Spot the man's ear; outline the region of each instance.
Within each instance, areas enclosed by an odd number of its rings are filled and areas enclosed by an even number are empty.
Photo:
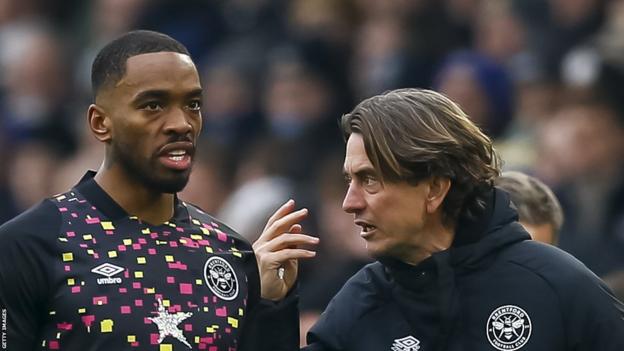
[[[97,139],[102,142],[107,142],[111,140],[111,122],[110,118],[103,109],[103,108],[95,104],[90,104],[88,111],[88,121],[90,129],[96,138]]]
[[[451,179],[444,177],[431,177],[429,180],[429,188],[426,200],[426,207],[428,213],[433,213],[439,208],[440,208],[444,200],[447,195],[451,185]]]

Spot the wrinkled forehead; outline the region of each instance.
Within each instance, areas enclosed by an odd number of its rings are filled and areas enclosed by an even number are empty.
[[[362,169],[373,170],[373,166],[366,152],[365,147],[364,140],[361,134],[357,133],[352,133],[347,140],[345,156],[343,168],[344,173],[355,173]]]

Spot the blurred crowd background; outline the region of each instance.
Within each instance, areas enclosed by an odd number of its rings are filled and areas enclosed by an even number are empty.
[[[97,169],[104,150],[86,130],[86,110],[91,100],[90,65],[99,48],[119,34],[132,29],[153,29],[169,34],[186,45],[196,60],[204,88],[204,126],[198,158],[191,181],[180,197],[205,209],[254,241],[271,212],[290,197],[312,211],[305,231],[322,237],[318,258],[302,265],[301,307],[311,320],[351,274],[369,260],[351,217],[340,210],[345,187],[341,172],[344,143],[338,129],[339,118],[363,98],[399,87],[429,87],[451,96],[494,140],[508,170],[519,170],[534,175],[554,189],[566,214],[558,245],[578,258],[599,275],[611,279],[624,269],[624,1],[620,0],[75,0],[0,0],[0,195],[0,224],[49,195],[63,191],[75,183],[88,168]]]

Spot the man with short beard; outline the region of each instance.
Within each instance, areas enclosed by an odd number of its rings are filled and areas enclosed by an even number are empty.
[[[92,82],[95,100],[88,110],[88,123],[93,136],[107,147],[103,162],[98,172],[88,172],[78,184],[68,192],[46,199],[0,228],[0,307],[7,312],[7,347],[11,350],[55,349],[68,350],[174,350],[195,349],[218,350],[278,350],[298,345],[296,295],[289,294],[297,275],[297,259],[315,256],[314,252],[296,248],[299,244],[314,244],[318,240],[301,233],[300,221],[308,214],[306,209],[296,211],[293,201],[286,202],[271,218],[256,245],[256,250],[234,231],[194,206],[178,199],[175,194],[184,188],[189,178],[194,158],[196,141],[201,128],[201,87],[196,68],[185,46],[165,35],[149,31],[134,31],[121,36],[102,49],[93,63]]]

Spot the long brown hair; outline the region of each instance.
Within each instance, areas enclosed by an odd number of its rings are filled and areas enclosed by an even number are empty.
[[[451,186],[443,204],[443,211],[446,221],[455,222],[460,215],[474,216],[478,210],[484,208],[484,197],[492,188],[493,181],[500,173],[500,159],[494,149],[490,138],[483,133],[453,101],[441,94],[430,90],[418,89],[399,89],[369,98],[361,102],[349,113],[342,116],[341,127],[346,140],[352,133],[362,134],[367,154],[373,166],[379,173],[382,182],[406,182],[413,184],[432,176],[445,177],[451,179]]]

